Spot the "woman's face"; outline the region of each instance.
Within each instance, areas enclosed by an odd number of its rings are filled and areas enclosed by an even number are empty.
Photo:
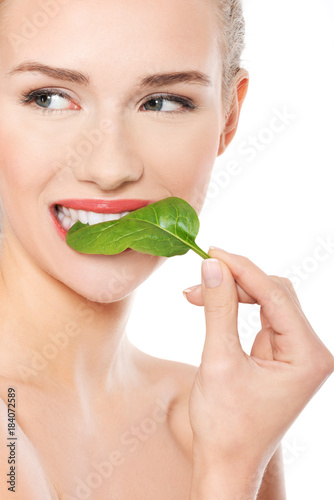
[[[8,6],[7,38],[0,40],[0,197],[4,213],[4,227],[6,242],[13,250],[18,248],[40,268],[84,297],[101,302],[121,299],[136,288],[165,258],[149,256],[132,250],[112,257],[80,254],[68,247],[51,216],[56,202],[67,200],[100,199],[105,200],[132,199],[154,201],[171,196],[185,198],[199,213],[204,201],[205,191],[220,144],[220,135],[224,127],[224,112],[221,100],[221,58],[217,49],[215,20],[205,0],[169,0],[163,3],[152,0],[57,0],[47,7],[36,0],[17,0]],[[68,70],[61,75],[50,69],[27,71],[27,65],[18,72],[14,69],[26,62]],[[75,78],[69,71],[83,72],[89,82],[82,76]],[[196,72],[173,78],[170,74]],[[40,96],[30,93],[44,90]]]

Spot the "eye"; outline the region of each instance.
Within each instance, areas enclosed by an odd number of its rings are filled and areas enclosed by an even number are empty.
[[[73,102],[70,96],[63,92],[56,90],[46,89],[38,90],[32,91],[22,95],[21,104],[28,105],[34,103],[43,113],[48,112],[46,113],[61,112],[71,110],[78,110],[81,108]]]
[[[165,112],[170,113],[181,113],[189,111],[197,107],[189,100],[180,96],[169,94],[159,94],[161,95],[151,96],[142,106],[145,111]]]

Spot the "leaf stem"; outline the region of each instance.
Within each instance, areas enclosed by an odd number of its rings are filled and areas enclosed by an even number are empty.
[[[211,257],[201,249],[196,243],[192,243],[191,247],[190,248],[196,253],[204,259],[207,259]]]

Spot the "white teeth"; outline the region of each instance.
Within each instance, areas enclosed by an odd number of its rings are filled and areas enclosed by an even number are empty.
[[[67,231],[79,220],[84,224],[92,225],[107,221],[117,220],[131,212],[127,211],[121,213],[111,214],[107,214],[91,212],[80,210],[69,209],[63,206],[57,205],[57,217],[60,222],[62,227]]]
[[[125,215],[126,215],[130,212],[123,212],[119,214],[104,214],[105,218],[104,220],[107,221],[117,220]]]
[[[78,217],[81,223],[82,222],[83,224],[87,224],[88,222],[88,214],[87,212],[83,210],[79,210],[78,213]]]
[[[69,209],[70,215],[72,220],[76,220],[77,221],[79,219],[77,210],[75,210],[71,208]]]
[[[64,221],[63,220],[65,216],[65,215],[62,211],[58,211],[58,218],[60,221]]]
[[[91,225],[99,223],[104,222],[104,214],[91,212],[88,212],[88,221],[89,225]]]
[[[63,220],[61,225],[62,225],[63,228],[67,231],[69,230],[72,225],[73,225],[72,220],[70,217],[66,216],[65,216]]]

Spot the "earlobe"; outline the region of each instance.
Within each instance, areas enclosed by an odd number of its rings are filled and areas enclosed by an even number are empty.
[[[241,108],[247,93],[249,81],[249,74],[247,70],[241,69],[237,75],[234,85],[232,96],[230,111],[228,117],[224,121],[225,126],[223,131],[220,136],[219,148],[218,149],[217,156],[220,156],[226,149],[232,140],[236,132],[239,120]]]
[[[217,157],[221,155],[225,150],[226,149],[225,140],[225,135],[223,132],[221,135],[220,133],[220,138],[218,150],[217,155]]]

